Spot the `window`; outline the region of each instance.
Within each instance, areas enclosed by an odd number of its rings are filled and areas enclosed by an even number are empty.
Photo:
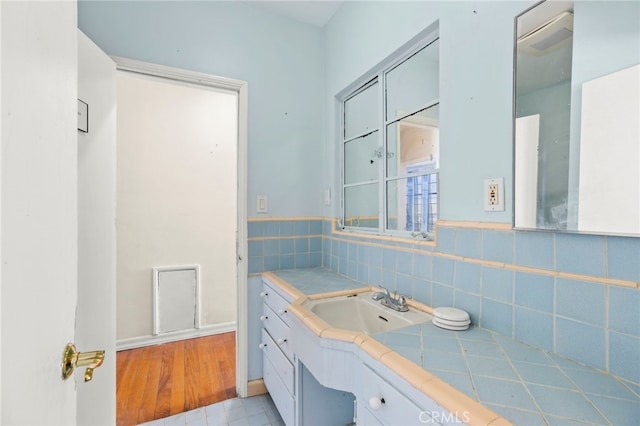
[[[438,38],[430,40],[382,69],[342,99],[343,124],[342,129],[343,176],[342,218],[345,229],[354,229],[393,235],[431,236],[438,216],[439,130],[438,124],[439,112],[439,47]]]

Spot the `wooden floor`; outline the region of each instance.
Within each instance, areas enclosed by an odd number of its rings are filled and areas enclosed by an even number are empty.
[[[116,407],[117,425],[133,425],[165,417],[235,397],[235,333],[231,332],[217,335],[118,352],[116,359],[117,366],[116,387]]]

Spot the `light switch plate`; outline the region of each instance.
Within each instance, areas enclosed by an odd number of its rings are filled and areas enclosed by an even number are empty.
[[[484,211],[505,211],[504,202],[504,178],[500,177],[501,178],[484,179]]]
[[[258,195],[257,198],[257,210],[256,208],[257,213],[267,213],[268,211],[267,195]]]

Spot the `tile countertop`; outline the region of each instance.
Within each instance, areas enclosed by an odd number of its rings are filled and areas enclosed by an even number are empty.
[[[376,341],[410,361],[471,399],[517,425],[566,425],[570,424],[625,425],[637,425],[640,418],[640,387],[574,361],[517,341],[489,330],[473,327],[465,331],[442,330],[428,322],[370,336]],[[284,270],[271,273],[295,290],[283,288],[296,298],[367,287],[367,285],[339,275],[325,268],[311,268],[295,270]],[[456,411],[461,412],[468,407],[459,407]]]

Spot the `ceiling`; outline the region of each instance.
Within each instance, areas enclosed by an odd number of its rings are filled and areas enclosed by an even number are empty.
[[[255,1],[242,1],[246,4],[290,18],[300,22],[318,27],[323,27],[331,18],[336,11],[342,4],[345,0],[330,0],[326,1],[322,0],[293,1],[280,1],[259,0]]]

